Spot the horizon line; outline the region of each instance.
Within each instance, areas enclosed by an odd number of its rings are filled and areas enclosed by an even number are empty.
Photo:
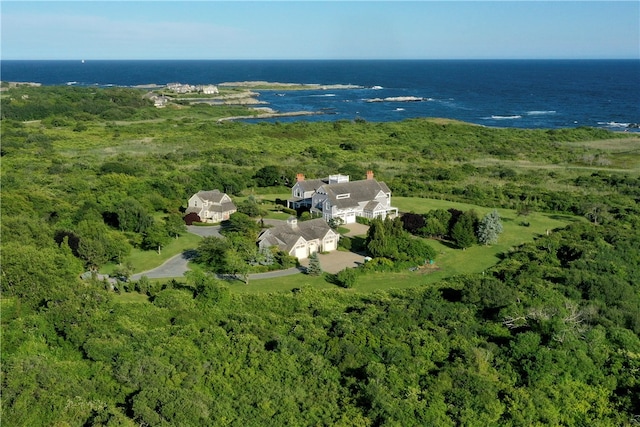
[[[640,60],[640,57],[610,57],[554,58],[531,57],[533,58],[88,58],[32,58],[28,59],[24,58],[0,58],[0,62],[5,61],[76,61],[80,62],[97,61],[533,61],[537,60],[544,61],[571,61],[576,60],[580,61],[617,60]]]

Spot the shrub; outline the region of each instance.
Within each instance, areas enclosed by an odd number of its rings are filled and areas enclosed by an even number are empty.
[[[351,250],[352,246],[352,239],[346,236],[341,236],[338,242],[338,247],[347,250]]]
[[[336,274],[336,284],[342,287],[347,288],[351,288],[356,285],[358,275],[358,271],[356,269],[347,267]]]
[[[356,218],[356,222],[360,224],[366,225],[370,225],[370,219],[363,217],[357,216]]]

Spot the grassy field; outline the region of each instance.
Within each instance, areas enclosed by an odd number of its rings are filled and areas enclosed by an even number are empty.
[[[361,277],[353,290],[367,292],[397,288],[414,287],[436,282],[444,278],[460,274],[479,273],[498,263],[500,255],[524,243],[533,241],[535,237],[565,226],[574,221],[583,220],[577,217],[534,212],[525,217],[519,217],[514,210],[497,209],[502,219],[504,230],[497,244],[490,246],[475,246],[465,250],[455,249],[446,242],[428,240],[438,254],[434,267],[411,272],[369,274]],[[258,293],[290,290],[298,287],[309,286],[320,289],[336,287],[323,278],[303,275],[296,275],[278,278],[255,280],[246,285],[238,281],[231,284],[233,292]],[[463,210],[475,209],[478,214],[482,216],[494,209],[469,204],[452,202],[444,200],[398,197],[393,199],[393,204],[405,212],[423,213],[433,209],[447,209],[452,208]],[[526,222],[529,226],[521,225]]]
[[[515,211],[506,209],[497,209],[503,221],[504,230],[497,244],[490,246],[476,246],[463,250],[454,248],[447,242],[428,240],[438,254],[435,265],[431,268],[423,269],[413,272],[369,274],[360,278],[354,290],[365,292],[396,288],[414,287],[436,282],[444,278],[460,274],[479,273],[496,264],[499,260],[500,255],[523,243],[533,241],[535,237],[583,219],[578,217],[534,212],[524,217],[517,215]],[[231,283],[232,291],[246,293],[285,291],[304,286],[310,286],[320,289],[336,288],[323,277],[314,277],[298,274],[279,278],[252,280],[247,286],[239,281]],[[152,251],[133,250],[127,261],[133,265],[135,273],[149,270],[158,266],[173,256],[186,250],[196,248],[201,238],[191,233],[187,233],[178,239],[174,239],[165,247],[160,255]],[[493,208],[435,199],[400,197],[393,197],[393,204],[403,212],[425,213],[430,210],[452,208],[464,211],[474,209],[480,217],[493,210]],[[273,203],[277,198],[284,199],[288,197],[288,193],[255,196],[264,202],[269,213],[267,218],[278,219],[285,219],[290,215],[273,211]],[[110,264],[102,268],[102,273],[107,274],[113,271],[118,265]]]

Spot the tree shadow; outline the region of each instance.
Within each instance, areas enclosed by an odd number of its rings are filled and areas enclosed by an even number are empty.
[[[188,261],[191,261],[197,258],[198,254],[198,251],[194,249],[189,249],[182,252],[182,258]]]

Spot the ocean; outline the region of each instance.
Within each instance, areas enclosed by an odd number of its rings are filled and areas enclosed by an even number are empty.
[[[148,60],[26,61],[8,60],[0,62],[0,78],[4,81],[36,82],[46,85],[111,86],[162,85],[172,82],[195,84],[216,84],[235,81],[258,81],[334,85],[358,85],[356,89],[286,91],[260,90],[259,99],[278,112],[309,111],[322,112],[322,115],[269,119],[274,121],[362,119],[375,122],[394,121],[417,117],[444,117],[492,127],[553,128],[588,126],[620,130],[639,131],[632,126],[640,122],[640,61],[636,60],[302,60],[296,61],[274,60]]]

